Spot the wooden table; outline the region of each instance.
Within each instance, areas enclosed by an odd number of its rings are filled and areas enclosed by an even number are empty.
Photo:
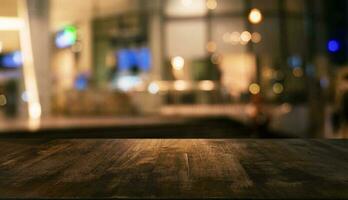
[[[348,140],[216,140],[194,139],[87,139],[51,140],[29,139],[25,140],[9,139],[0,141],[0,198],[124,198],[128,197],[161,198],[308,198],[348,198]]]

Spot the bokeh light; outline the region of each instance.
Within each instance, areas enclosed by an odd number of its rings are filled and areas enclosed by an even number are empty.
[[[253,24],[257,24],[261,22],[263,17],[261,11],[258,9],[255,8],[251,10],[249,14],[249,21]]]
[[[260,86],[256,83],[252,83],[249,87],[249,92],[254,95],[259,94],[261,89],[260,90]]]
[[[173,58],[172,57],[171,63],[172,67],[176,70],[178,70],[178,71],[183,69],[185,64],[185,62],[184,58],[180,57],[181,56],[177,56]]]
[[[217,48],[217,47],[216,43],[211,41],[212,42],[208,42],[206,46],[207,51],[211,53],[215,52]]]
[[[148,88],[148,92],[152,94],[157,94],[159,92],[160,88],[158,84],[154,82],[153,82],[149,84]]]
[[[209,80],[203,80],[205,81],[200,81],[198,86],[199,88],[200,89],[206,91],[210,91],[214,90],[215,86],[214,82]]]
[[[295,70],[294,68],[292,72],[295,77],[302,77],[303,75],[303,70],[300,68],[295,68]]]
[[[260,33],[256,32],[254,32],[251,37],[252,42],[255,43],[260,43],[262,39],[262,37]]]
[[[284,90],[284,86],[280,83],[276,83],[272,86],[274,87],[272,88],[274,93],[277,94],[281,94]]]
[[[217,0],[207,0],[206,5],[208,9],[213,10],[217,8]]]
[[[327,47],[329,52],[335,53],[339,51],[340,49],[340,45],[339,41],[335,40],[330,40],[328,43]]]
[[[5,95],[3,94],[1,94],[0,97],[0,106],[5,106],[7,103],[7,99]]]
[[[241,37],[240,35],[241,41],[246,43],[250,41],[252,37],[251,33],[247,31],[243,31],[245,32],[242,32]]]
[[[178,80],[174,82],[174,89],[178,91],[183,91],[187,89],[188,89],[188,85],[186,81],[180,80]]]

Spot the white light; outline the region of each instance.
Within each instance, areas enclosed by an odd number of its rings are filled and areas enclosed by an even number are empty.
[[[190,7],[192,4],[193,3],[192,0],[181,0],[182,5],[186,7]]]
[[[8,31],[19,30],[23,28],[24,27],[24,23],[21,19],[13,17],[0,17],[0,30],[4,31]]]
[[[23,63],[23,70],[24,84],[25,90],[31,94],[28,97],[28,112],[30,121],[36,121],[40,120],[41,114],[42,114],[40,101],[39,96],[38,86],[35,72],[33,50],[31,40],[29,21],[29,15],[27,1],[18,1],[18,14],[22,20],[16,19],[18,18],[12,20],[13,26],[10,28],[19,28],[16,30],[20,29],[20,40],[21,48]],[[2,28],[9,28],[11,26],[6,25]],[[6,22],[6,18],[4,21]],[[0,22],[1,25],[1,19]]]
[[[214,90],[215,86],[214,82],[209,80],[207,80],[199,82],[199,85],[198,85],[200,89],[206,91],[210,91]]]
[[[249,21],[254,24],[257,24],[261,22],[263,17],[262,18],[262,14],[260,10],[255,8],[251,10],[249,14]]]
[[[116,84],[118,89],[125,92],[129,91],[134,88],[141,84],[142,82],[141,78],[137,76],[123,76],[118,79]]]
[[[183,69],[185,64],[185,62],[184,58],[183,58],[179,56],[172,58],[171,62],[172,66],[174,69],[179,71]]]
[[[25,91],[24,91],[21,96],[21,98],[24,102],[28,102],[29,96],[28,98],[28,93]]]
[[[3,48],[3,44],[0,40],[0,54],[2,52]]]
[[[175,90],[182,91],[186,90],[188,87],[187,83],[186,82],[182,80],[179,80],[174,82],[174,86]]]
[[[246,43],[250,41],[252,36],[250,32],[246,31],[244,31],[241,35],[240,37],[243,43],[244,42]]]
[[[29,107],[29,113],[31,118],[34,119],[39,119],[41,116],[41,105],[38,103],[33,103],[35,104],[31,104],[33,105]]]
[[[157,94],[158,93],[160,89],[158,84],[153,82],[154,83],[151,83],[148,87],[148,92],[152,94]]]

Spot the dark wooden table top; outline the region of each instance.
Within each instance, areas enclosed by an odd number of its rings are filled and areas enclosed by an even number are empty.
[[[139,197],[148,198],[299,198],[348,198],[348,140],[235,140],[175,139],[90,139],[47,140],[33,139],[22,140],[16,139],[0,140],[0,198],[135,198]]]

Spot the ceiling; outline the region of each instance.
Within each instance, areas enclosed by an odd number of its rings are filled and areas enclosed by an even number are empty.
[[[137,8],[137,0],[51,0],[50,11],[50,15],[51,29],[54,30],[60,29],[63,26],[69,24],[74,24],[88,20],[95,17],[102,17],[107,16],[114,15]]]

